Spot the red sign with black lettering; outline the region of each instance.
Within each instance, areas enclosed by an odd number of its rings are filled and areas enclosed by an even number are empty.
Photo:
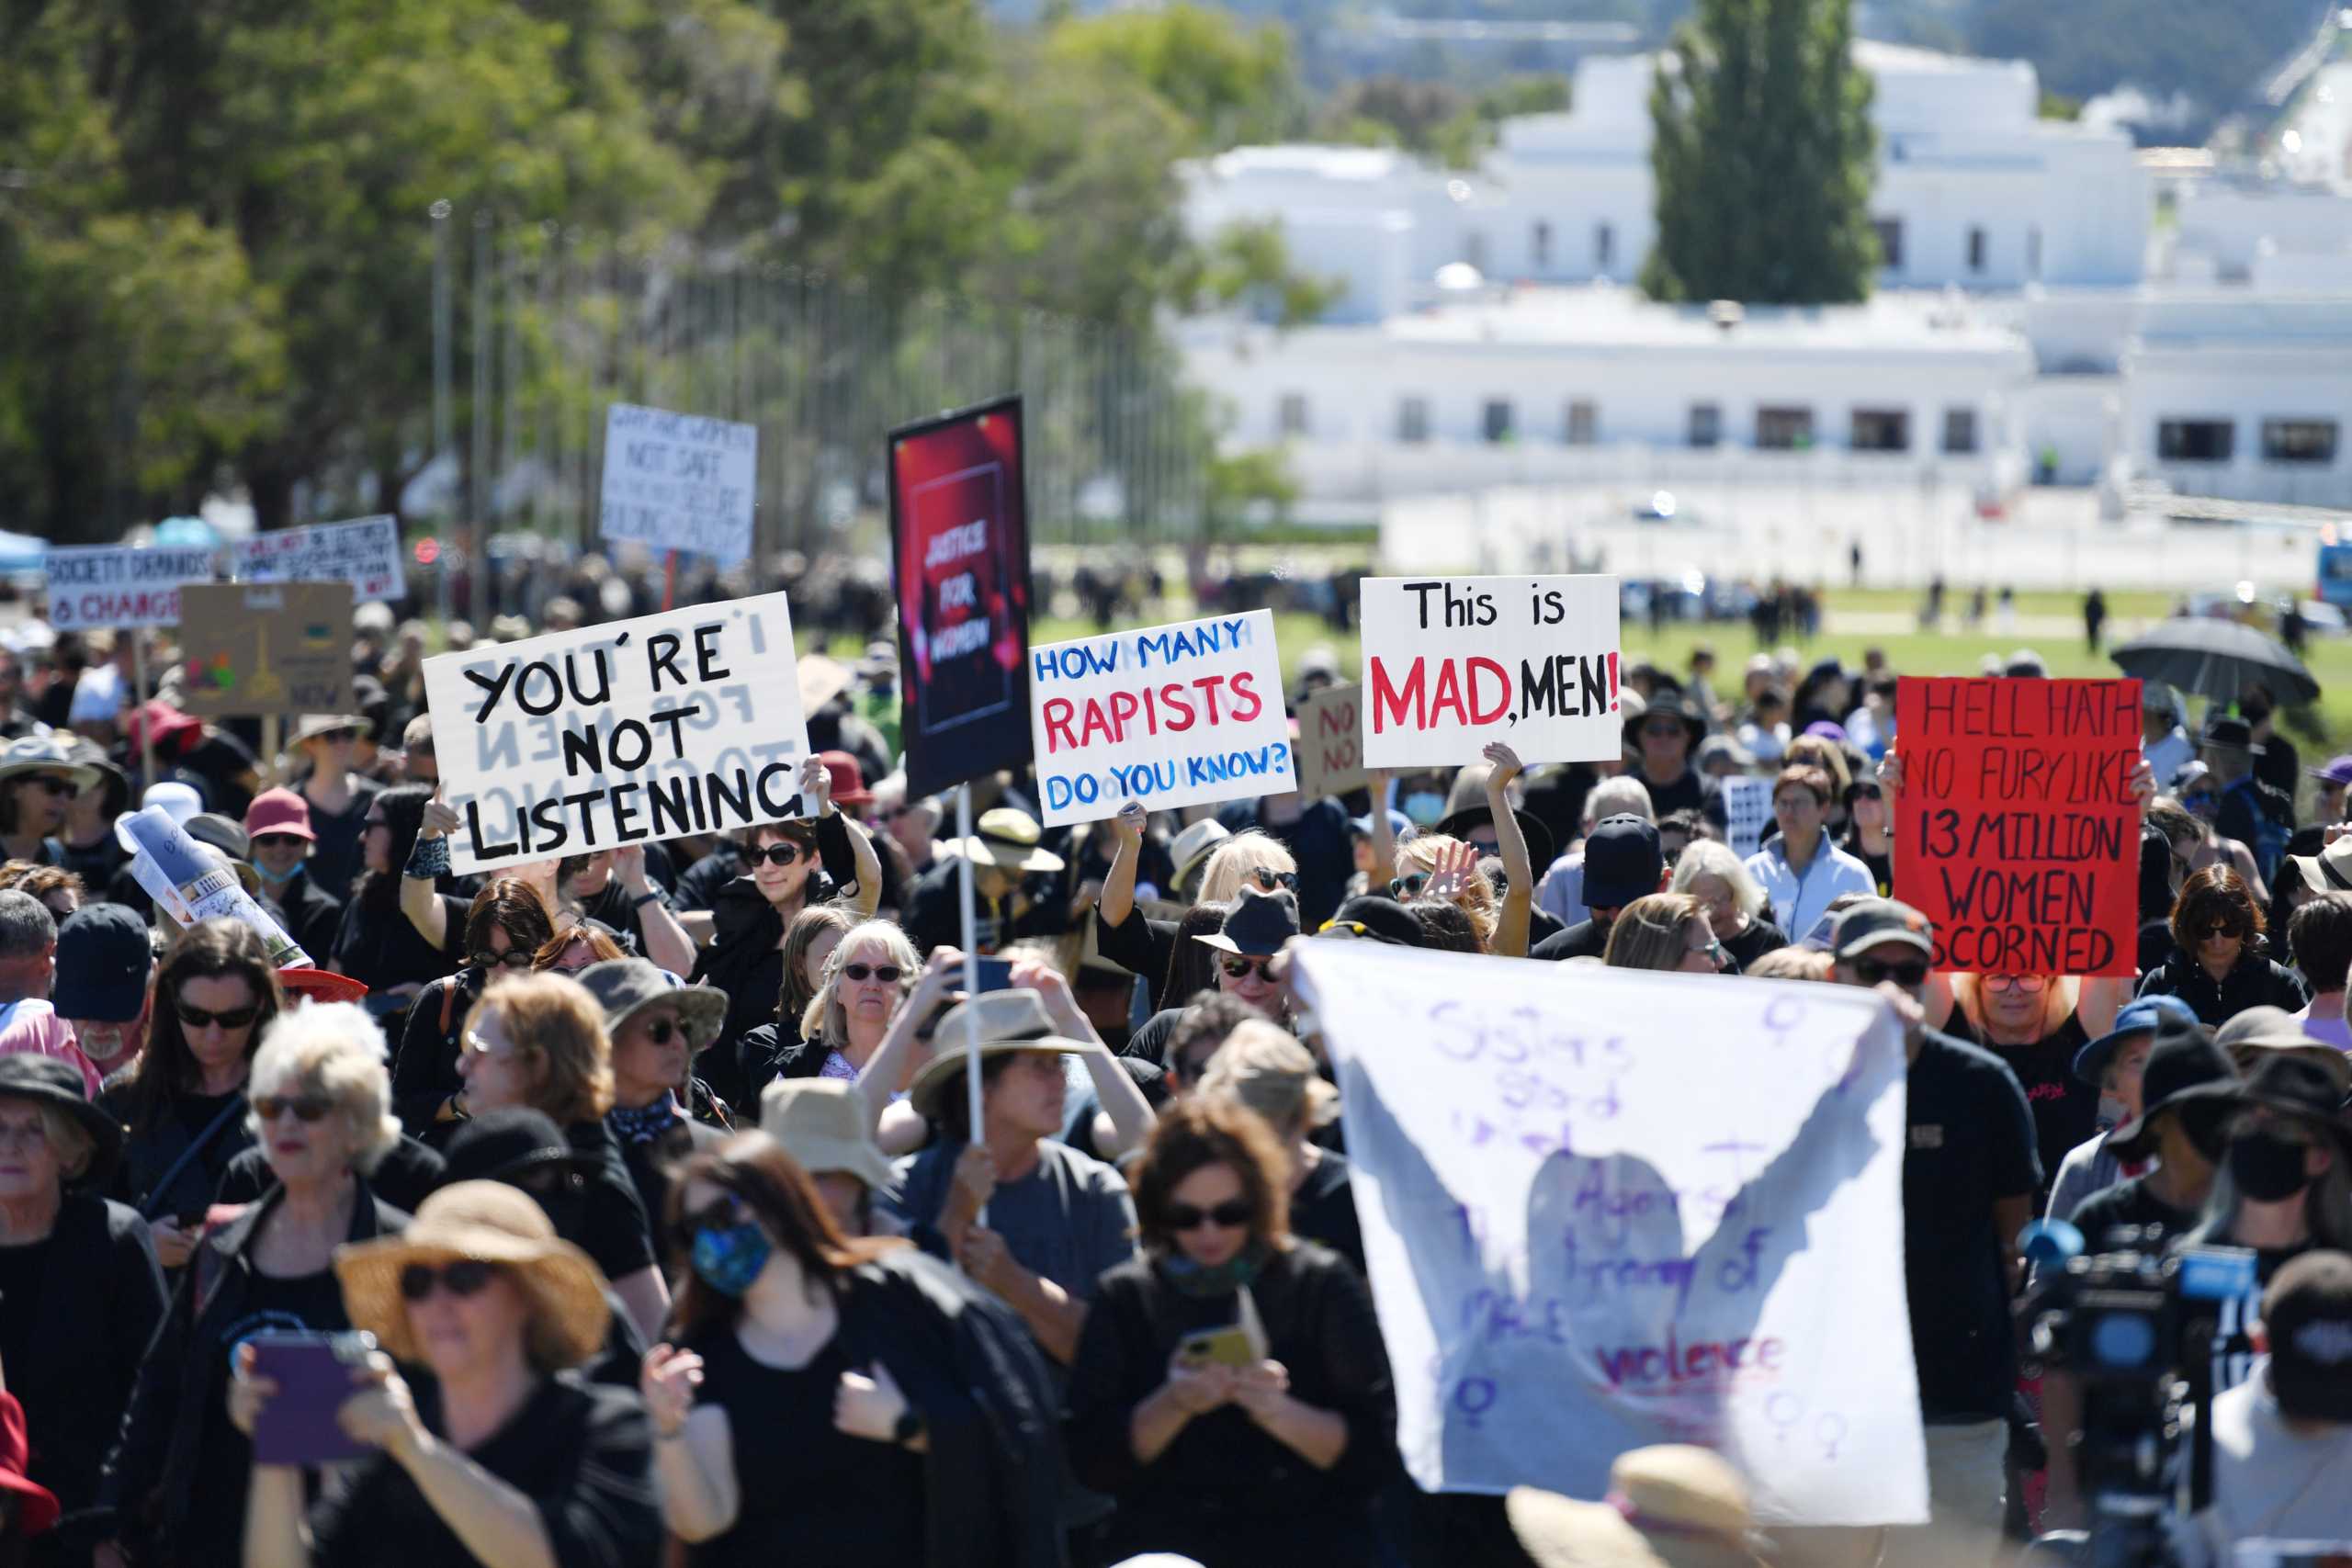
[[[1897,689],[1897,738],[1903,784],[1895,813],[1894,894],[1934,922],[1936,967],[1961,973],[2130,976],[2135,972],[2140,808],[2129,784],[2141,754],[2141,683],[2138,680],[1905,679]]]

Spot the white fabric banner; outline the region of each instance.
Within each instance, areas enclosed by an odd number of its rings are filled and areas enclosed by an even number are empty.
[[[757,426],[615,402],[608,408],[600,505],[600,536],[607,540],[634,540],[658,554],[673,550],[708,556],[723,567],[739,564],[751,557],[757,492]]]
[[[1859,988],[1488,960],[1361,942],[1306,942],[1297,948],[1300,988],[1339,1069],[1352,1185],[1379,1314],[1397,1386],[1400,1450],[1423,1488],[1496,1493],[1521,1483],[1598,1500],[1614,1455],[1646,1444],[1692,1441],[1720,1450],[1751,1479],[1760,1517],[1778,1522],[1864,1526],[1926,1519],[1925,1454],[1905,1300],[1901,1175],[1905,1141],[1905,1060],[1899,1027],[1883,1001]]]
[[[235,575],[243,581],[349,581],[356,602],[396,602],[407,596],[398,520],[390,515],[378,515],[345,523],[317,525],[258,534],[235,543],[232,548]]]
[[[446,797],[462,819],[451,839],[453,868],[461,873],[699,833],[718,833],[802,815],[797,774],[808,751],[786,594],[775,592],[427,659],[424,674]]]

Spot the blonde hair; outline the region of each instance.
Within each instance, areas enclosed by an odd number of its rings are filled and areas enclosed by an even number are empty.
[[[1743,971],[1747,977],[1803,981],[1827,982],[1835,966],[1835,956],[1827,952],[1792,945],[1771,950],[1759,956]]]
[[[1689,894],[1699,876],[1710,874],[1722,878],[1730,888],[1736,907],[1751,921],[1759,917],[1765,906],[1764,893],[1747,871],[1741,859],[1726,845],[1712,839],[1693,839],[1678,856],[1668,891]]]
[[[1500,916],[1493,886],[1484,871],[1475,866],[1464,880],[1463,891],[1453,902],[1470,919],[1482,952],[1489,949]],[[1457,852],[1463,841],[1444,834],[1426,833],[1397,848],[1396,862],[1400,875],[1408,866],[1421,872],[1433,872],[1442,852]]]
[[[1782,760],[1784,766],[1814,765],[1821,768],[1828,776],[1833,788],[1827,805],[1834,806],[1840,804],[1852,779],[1847,757],[1840,747],[1824,736],[1801,735],[1790,741]]]
[[[1694,921],[1704,924],[1705,917],[1697,898],[1686,893],[1661,893],[1645,896],[1626,905],[1611,925],[1604,958],[1608,966],[1656,971],[1678,970],[1689,949],[1686,932]]]
[[[1262,1117],[1280,1136],[1288,1137],[1306,1128],[1327,1125],[1338,1112],[1338,1092],[1321,1077],[1312,1055],[1293,1035],[1268,1021],[1254,1018],[1237,1026],[1212,1057],[1197,1087],[1198,1094],[1227,1098]]]
[[[1966,1020],[1980,1039],[1985,1039],[1984,1006],[1986,975],[1972,972],[1951,974],[1950,980],[1954,1007]],[[2040,1023],[2042,1037],[2058,1028],[2075,1009],[2078,984],[2073,977],[2048,976],[2041,998],[2042,1010]]]
[[[610,1041],[604,1025],[602,1010],[590,992],[571,977],[551,972],[494,980],[470,1011],[465,1028],[469,1033],[485,1011],[497,1014],[517,1055],[534,1055],[541,1064],[529,1105],[565,1127],[600,1119],[612,1108],[614,1089]]]
[[[1278,840],[1254,828],[1227,839],[1211,855],[1193,900],[1196,903],[1233,901],[1250,874],[1262,869],[1296,874],[1298,867],[1290,851]]]
[[[901,1002],[912,988],[922,963],[902,929],[894,920],[869,919],[849,928],[828,958],[822,983],[803,1014],[803,1036],[837,1051],[849,1046],[846,1010],[837,996],[840,973],[853,951],[863,944],[880,944],[901,972],[898,989]]]
[[[362,1174],[370,1173],[399,1142],[402,1125],[391,1112],[385,1036],[380,1028],[356,1003],[310,1003],[279,1016],[270,1023],[251,1065],[248,1095],[255,1100],[296,1085],[315,1089],[334,1103],[344,1122],[351,1145],[351,1166]],[[258,1138],[266,1132],[257,1111],[247,1113],[246,1125]]]

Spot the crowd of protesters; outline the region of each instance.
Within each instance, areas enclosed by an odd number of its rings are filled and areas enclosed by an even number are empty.
[[[1992,1562],[2005,1533],[2081,1522],[2081,1390],[2054,1370],[2039,1379],[2038,1445],[2019,1411],[2032,1302],[2017,1237],[2035,1216],[2254,1251],[2258,1277],[2213,1349],[2214,1425],[2227,1495],[2196,1524],[2209,1555],[2251,1535],[2352,1538],[2343,1488],[2296,1491],[2282,1477],[2346,1452],[2352,1402],[2308,1348],[2352,1331],[2351,837],[2339,836],[2352,756],[2305,770],[2258,692],[2188,728],[2181,697],[2151,684],[2133,794],[2142,809],[2137,978],[1939,972],[1928,922],[1892,897],[1903,764],[1892,668],[1758,654],[1735,687],[1702,650],[1683,672],[1629,663],[1619,757],[1530,770],[1503,744],[1463,769],[1371,776],[1346,798],[1278,795],[1046,830],[1027,776],[979,780],[969,838],[899,772],[895,654],[802,659],[808,818],[457,877],[413,628],[363,615],[352,714],[285,715],[282,755],[135,684],[127,640],[40,638],[0,667],[0,1564],[1065,1563],[1671,1562],[1695,1534],[1739,1562]],[[1405,1479],[1330,1060],[1287,975],[1299,941],[1350,941],[1532,961],[1876,987],[1906,1030],[1904,1257],[1934,1517],[1926,1529],[1753,1531],[1742,1480],[1712,1454],[1666,1447],[1620,1456],[1613,1503],[1425,1496]],[[281,969],[247,923],[178,924],[138,883],[119,818],[162,807],[310,956]],[[1769,779],[1772,820],[1754,849],[1732,849],[1722,780]],[[331,1393],[289,1382],[287,1338],[351,1332]],[[995,987],[967,996],[957,884],[967,866]],[[1337,680],[1336,660],[1308,653],[1299,692]],[[307,1463],[295,1429],[350,1449]]]

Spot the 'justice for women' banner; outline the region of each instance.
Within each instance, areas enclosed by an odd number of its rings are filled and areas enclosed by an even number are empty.
[[[777,592],[558,633],[425,660],[424,678],[446,799],[461,816],[451,840],[453,868],[461,873],[694,834],[718,834],[804,814],[798,795],[797,767],[808,753],[786,594]]]
[[[1903,1265],[1904,1049],[1887,1004],[1862,989],[1574,966],[1492,964],[1474,955],[1314,941],[1296,952],[1302,994],[1338,1066],[1352,1183],[1380,1323],[1396,1382],[1399,1450],[1423,1488],[1496,1493],[1521,1483],[1600,1500],[1614,1456],[1645,1444],[1687,1441],[1716,1449],[1751,1479],[1760,1517],[1774,1522],[1849,1525],[1917,1523],[1927,1518],[1925,1457]]]

